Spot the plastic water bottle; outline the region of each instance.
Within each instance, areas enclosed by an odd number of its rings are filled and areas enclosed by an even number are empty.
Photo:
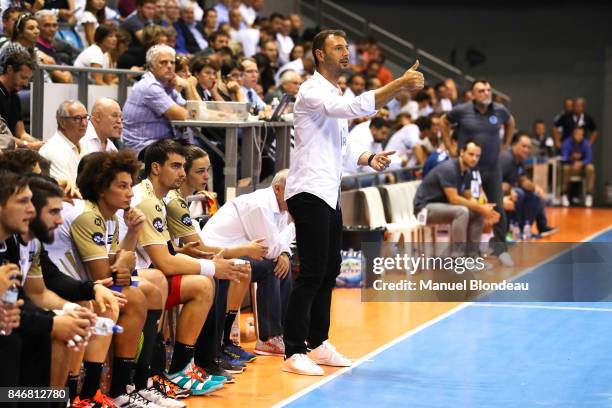
[[[271,103],[271,107],[272,113],[274,113],[279,105],[280,103],[279,99],[276,97],[274,97]]]
[[[7,310],[14,308],[16,303],[18,299],[19,291],[17,285],[13,285],[8,288],[1,298],[2,302],[2,306],[1,307]],[[13,332],[11,327],[5,328],[7,327],[0,326],[0,335],[4,336],[8,336]]]
[[[124,330],[122,326],[116,324],[112,319],[103,317],[97,317],[95,325],[91,329],[92,334],[100,336],[109,336],[116,333],[123,333]]]
[[[515,241],[519,241],[521,237],[520,236],[520,230],[516,222],[513,222],[511,225],[512,239]]]
[[[531,224],[527,223],[526,223],[523,228],[523,238],[525,241],[531,239]]]

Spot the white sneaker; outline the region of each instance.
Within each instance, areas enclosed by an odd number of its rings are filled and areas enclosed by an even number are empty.
[[[567,195],[563,194],[561,200],[563,208],[564,207],[569,207],[570,205],[570,203]]]
[[[114,400],[116,407],[121,408],[164,408],[159,405],[144,398],[135,390],[133,385],[126,386],[127,392],[118,396]]]
[[[139,394],[145,399],[153,403],[165,408],[182,408],[186,407],[186,404],[175,399],[169,397],[162,392],[150,384],[149,388],[138,391]]]
[[[509,268],[514,267],[514,263],[512,258],[508,252],[502,252],[498,257],[499,260],[501,264],[505,267]]]
[[[337,351],[333,345],[327,340],[318,347],[310,352],[309,355],[310,357],[315,363],[323,365],[339,367],[348,367],[352,366],[352,362]]]
[[[592,207],[593,202],[592,195],[588,194],[590,195],[586,195],[585,200],[585,207],[590,208]]]
[[[293,354],[290,358],[286,359],[282,367],[282,371],[298,374],[305,375],[320,376],[324,375],[324,370],[315,363],[305,354]]]

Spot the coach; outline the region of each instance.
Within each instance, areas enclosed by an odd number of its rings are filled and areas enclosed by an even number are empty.
[[[300,271],[290,298],[284,329],[285,351],[286,358],[283,371],[307,375],[323,375],[323,369],[316,364],[339,366],[351,366],[350,361],[337,352],[328,340],[332,292],[336,277],[339,273],[342,226],[342,219],[338,198],[342,171],[343,155],[346,151],[348,132],[348,119],[370,115],[405,89],[416,90],[423,88],[423,75],[417,71],[418,62],[398,79],[376,90],[365,92],[354,98],[344,98],[337,82],[342,72],[348,68],[349,54],[345,32],[338,30],[324,30],[317,34],[313,40],[312,50],[317,70],[311,78],[300,86],[294,109],[295,145],[285,191],[289,211],[295,222]],[[390,163],[389,155],[394,152],[357,153],[353,159],[360,165],[369,165],[377,171],[385,169]],[[305,340],[313,351],[308,355]]]

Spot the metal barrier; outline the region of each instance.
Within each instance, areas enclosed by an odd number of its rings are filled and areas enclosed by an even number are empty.
[[[345,175],[342,178],[342,183],[350,187],[350,190],[361,188],[364,179],[372,180],[372,185],[376,186],[387,183],[382,182],[386,175],[393,175],[396,182],[415,180],[417,177],[417,172],[422,169],[422,166],[414,166],[405,168],[385,170],[380,172],[360,173]]]
[[[350,37],[357,38],[368,36],[376,38],[378,44],[387,56],[387,60],[403,68],[411,66],[417,58],[420,62],[420,69],[430,77],[433,77],[440,81],[451,78],[458,82],[458,86],[470,85],[474,78],[458,68],[419,48],[411,42],[405,40],[376,24],[372,23],[366,18],[328,0],[296,0],[296,8],[299,13],[315,21],[318,27],[325,28],[333,27],[343,29]],[[510,96],[493,87],[492,91],[509,102],[511,101]]]
[[[81,68],[72,66],[39,64],[33,74],[31,122],[31,134],[36,135],[43,135],[44,90],[44,71],[51,71],[55,70],[68,71],[72,73],[76,73],[76,83],[78,87],[78,100],[87,106],[88,97],[89,75],[91,73],[113,74],[119,77],[117,100],[122,107],[127,97],[127,89],[130,84],[129,76],[138,76],[143,75],[145,71],[118,69],[88,68]]]

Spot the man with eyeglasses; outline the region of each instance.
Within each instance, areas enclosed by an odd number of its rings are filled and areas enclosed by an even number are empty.
[[[80,141],[80,153],[81,157],[94,152],[107,152],[118,151],[115,145],[112,140],[121,138],[123,128],[122,119],[122,112],[118,103],[114,100],[110,98],[99,98],[94,104],[92,108],[91,118],[84,137]]]
[[[252,111],[256,114],[258,112],[264,110],[265,104],[257,94],[255,87],[257,84],[259,77],[259,73],[256,62],[253,58],[241,58],[240,63],[243,69],[242,90],[247,102],[251,104]]]
[[[89,116],[85,107],[81,102],[72,100],[66,100],[60,104],[56,112],[57,130],[54,134],[40,150],[39,154],[51,162],[50,174],[53,178],[67,180],[74,184],[76,181],[78,164],[80,160],[80,147],[79,142],[86,132],[88,124]]]

